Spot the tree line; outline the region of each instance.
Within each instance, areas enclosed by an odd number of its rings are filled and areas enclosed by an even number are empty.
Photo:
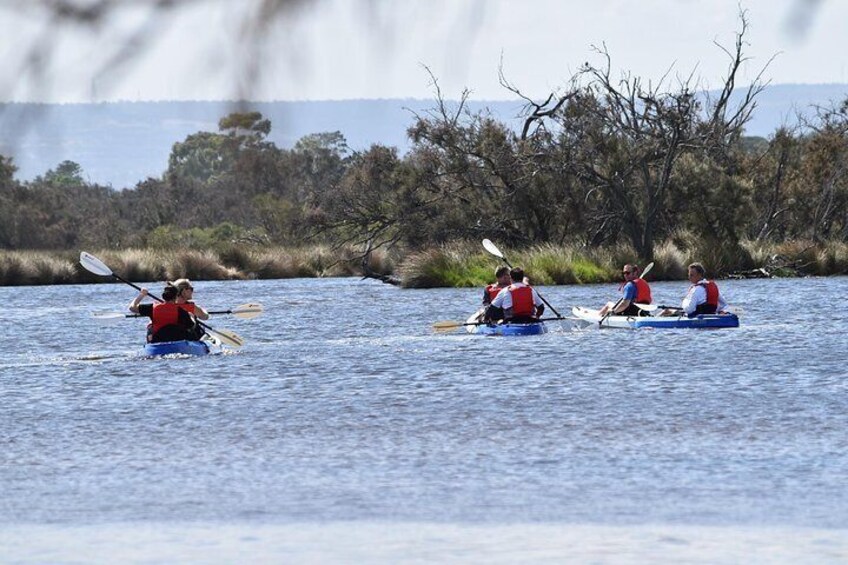
[[[321,242],[361,249],[363,256],[380,247],[408,252],[456,241],[490,238],[511,246],[545,243],[598,247],[628,244],[638,257],[650,261],[659,242],[682,237],[703,246],[738,252],[741,241],[848,241],[848,101],[812,109],[798,129],[779,128],[769,139],[746,137],[743,130],[765,85],[757,79],[743,91],[740,103],[730,104],[743,54],[744,24],[735,48],[727,50],[729,69],[718,94],[708,98],[691,77],[647,83],[631,74],[613,78],[608,52],[599,49],[600,65],[585,64],[572,78],[569,87],[540,101],[527,96],[501,76],[502,85],[527,102],[518,127],[466,109],[467,91],[457,103],[445,101],[434,78],[436,94],[432,110],[413,117],[408,133],[413,145],[406,155],[378,143],[363,151],[351,151],[340,132],[317,133],[300,139],[291,149],[281,149],[266,139],[273,125],[258,112],[233,113],[220,119],[218,132],[198,132],[173,146],[166,172],[121,192],[86,182],[80,166],[68,160],[31,181],[16,180],[14,160],[0,155],[0,247],[7,249],[97,249],[135,247],[204,247],[218,245],[307,245]]]

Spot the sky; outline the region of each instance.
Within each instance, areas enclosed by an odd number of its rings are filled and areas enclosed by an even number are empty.
[[[368,98],[433,98],[435,76],[444,98],[455,99],[467,88],[474,100],[512,100],[516,96],[499,84],[499,65],[510,83],[533,99],[564,88],[583,62],[604,63],[592,46],[607,46],[614,74],[626,71],[655,82],[665,75],[686,77],[693,71],[707,89],[720,85],[730,59],[715,43],[731,50],[740,27],[739,6],[748,12],[747,59],[738,76],[743,86],[761,75],[773,83],[848,83],[848,33],[848,2],[833,0],[633,0],[184,0],[165,13],[153,13],[147,2],[121,2],[95,26],[49,19],[44,0],[0,0],[0,60],[5,61],[0,79],[0,101],[67,103],[124,100],[338,100]],[[282,2],[282,9],[268,14],[267,7]],[[92,0],[76,0],[78,6],[92,5]]]

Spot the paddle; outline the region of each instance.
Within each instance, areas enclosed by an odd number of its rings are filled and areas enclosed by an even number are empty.
[[[675,306],[656,305],[636,304],[637,307],[643,311],[654,312],[658,310],[667,310],[683,312],[683,308]],[[740,316],[745,312],[741,307],[732,306],[728,305],[724,310],[725,312]]]
[[[625,299],[622,297],[617,301],[611,309],[609,309],[599,322],[599,327],[601,327],[603,323],[613,312],[621,303]],[[644,277],[654,266],[654,262],[650,262],[645,268],[642,272],[638,278],[640,279]],[[639,306],[637,303],[637,307]]]
[[[80,254],[80,263],[83,268],[96,275],[107,277],[111,277],[124,283],[140,291],[140,287],[116,274],[107,266],[95,256],[83,251]],[[239,336],[233,332],[226,330],[217,330],[202,322],[196,319],[196,323],[206,331],[216,336],[224,343],[236,348],[240,347],[244,344],[244,340]],[[149,294],[150,297],[159,302],[163,302],[162,298]]]
[[[241,305],[229,310],[215,311],[209,311],[208,314],[213,315],[218,315],[231,314],[240,319],[252,319],[259,316],[264,311],[262,305],[257,303],[250,303]],[[120,312],[98,312],[93,314],[94,318],[106,320],[113,319],[133,318],[146,317],[139,314],[127,314]]]
[[[484,239],[482,242],[484,249],[491,254],[501,259],[512,270],[512,266],[502,253],[492,241],[488,239]],[[536,292],[545,305],[549,307],[553,313],[557,315],[557,317],[562,317],[559,313],[537,290]]]

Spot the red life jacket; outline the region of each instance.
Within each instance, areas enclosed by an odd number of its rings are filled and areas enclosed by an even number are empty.
[[[535,307],[532,288],[528,286],[517,287],[514,285],[510,285],[509,290],[512,300],[512,317],[519,317],[533,316],[535,313]]]
[[[714,281],[702,281],[696,284],[705,288],[706,294],[706,301],[696,307],[696,314],[712,314],[716,313],[718,306],[719,290]]]
[[[173,303],[158,303],[153,305],[151,331],[154,335],[160,331],[163,327],[170,325],[180,325],[180,312],[181,306]]]
[[[503,288],[496,283],[493,283],[486,286],[485,291],[487,292],[489,299],[490,304]]]
[[[191,314],[195,314],[195,304],[192,302],[185,302],[187,303],[178,304],[182,309]]]
[[[652,298],[650,288],[647,282],[640,278],[638,278],[633,281],[636,286],[637,292],[634,302],[642,304],[652,304]]]

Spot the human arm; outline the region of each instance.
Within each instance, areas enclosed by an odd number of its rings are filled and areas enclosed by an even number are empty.
[[[632,304],[636,297],[637,293],[637,289],[636,284],[631,281],[624,286],[622,293],[622,297],[612,311],[612,314],[619,314],[625,311]]]
[[[536,317],[542,317],[545,309],[545,305],[540,296],[535,289],[532,289],[532,293],[535,309],[535,313]]]
[[[135,313],[139,313],[139,305],[144,298],[149,294],[147,288],[141,288],[139,293],[129,304],[128,308],[131,312]]]
[[[209,313],[199,305],[195,304],[194,309],[194,313],[195,317],[201,320],[208,320],[210,317]]]
[[[717,313],[721,313],[726,311],[728,304],[723,297],[724,296],[720,293],[719,292],[717,308]]]
[[[696,311],[698,305],[704,303],[706,300],[706,290],[700,285],[694,285],[689,291],[683,300],[681,306],[687,316],[692,316]]]

